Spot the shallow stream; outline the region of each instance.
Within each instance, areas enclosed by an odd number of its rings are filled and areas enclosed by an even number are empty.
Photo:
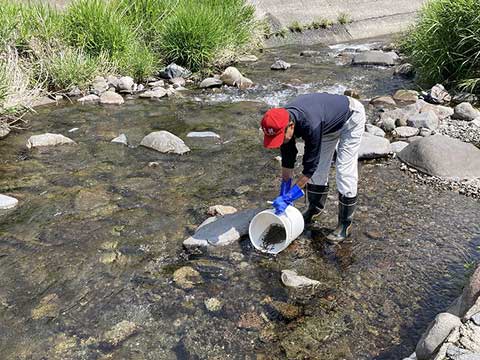
[[[259,61],[239,68],[258,85],[252,90],[191,91],[180,97],[151,101],[133,99],[118,107],[70,104],[42,108],[30,117],[30,128],[0,141],[0,192],[20,199],[19,208],[0,215],[0,359],[399,359],[410,354],[427,323],[458,296],[473,263],[479,259],[480,233],[480,207],[478,201],[418,184],[400,170],[396,159],[361,164],[360,191],[353,241],[336,247],[325,244],[322,233],[336,225],[336,196],[333,189],[318,230],[305,234],[275,258],[255,252],[246,238],[233,246],[192,254],[182,250],[182,243],[206,217],[208,207],[219,203],[243,209],[267,206],[279,188],[277,153],[262,149],[259,120],[268,106],[281,104],[298,94],[324,90],[341,93],[347,88],[359,89],[364,99],[413,85],[394,76],[391,68],[353,68],[334,56],[342,49],[317,46],[321,57],[300,58],[300,46],[266,50]],[[185,139],[193,151],[185,156],[166,155],[137,146],[146,133],[165,129]],[[79,145],[28,151],[25,146],[28,136],[47,132],[60,133],[73,138]],[[137,332],[116,347],[101,346],[102,335],[124,319],[140,325]],[[279,276],[284,268],[320,281],[322,285],[313,291],[293,291],[283,287]],[[186,291],[172,281],[174,270],[189,265],[200,273],[201,281]],[[186,139],[188,131],[216,131],[222,140]],[[295,65],[286,72],[272,72],[269,65],[278,57]],[[204,300],[217,297],[223,305],[219,311],[208,311]],[[131,147],[109,142],[121,133],[126,133]]]

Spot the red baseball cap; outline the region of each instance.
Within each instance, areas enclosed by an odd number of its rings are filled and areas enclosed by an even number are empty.
[[[261,126],[264,133],[264,147],[269,148],[276,148],[280,147],[283,143],[285,135],[285,130],[289,122],[290,116],[288,112],[285,108],[274,108],[267,111],[264,116],[261,122]]]

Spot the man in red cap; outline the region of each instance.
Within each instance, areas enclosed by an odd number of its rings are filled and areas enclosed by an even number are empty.
[[[327,238],[332,243],[341,242],[350,235],[357,196],[358,170],[358,154],[366,120],[364,107],[359,101],[346,96],[323,93],[315,93],[299,96],[282,108],[276,108],[268,110],[260,123],[264,133],[264,147],[269,148],[280,148],[282,157],[282,181],[280,195],[275,200],[273,204],[277,214],[283,213],[287,206],[303,195],[302,189],[306,187],[308,206],[303,215],[307,225],[324,210],[329,188],[328,179],[331,162],[336,148],[336,181],[339,197],[338,226]],[[302,138],[306,144],[303,159],[303,172],[291,188],[294,167],[297,155],[296,138]]]

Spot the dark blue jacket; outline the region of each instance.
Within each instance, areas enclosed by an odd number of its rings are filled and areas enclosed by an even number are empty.
[[[352,113],[350,109],[348,96],[323,93],[313,93],[315,94],[302,95],[296,98],[285,106],[291,117],[295,123],[294,136],[289,142],[281,146],[282,166],[286,168],[294,168],[297,152],[295,138],[300,137],[305,141],[305,152],[303,158],[303,174],[308,177],[312,177],[316,170],[319,162],[323,135],[337,131],[344,125]]]

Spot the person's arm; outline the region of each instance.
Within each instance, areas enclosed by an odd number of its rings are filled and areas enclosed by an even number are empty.
[[[288,143],[282,144],[280,148],[282,160],[282,179],[287,180],[293,177],[293,171],[295,164],[298,151],[296,147],[296,142],[294,136]]]

